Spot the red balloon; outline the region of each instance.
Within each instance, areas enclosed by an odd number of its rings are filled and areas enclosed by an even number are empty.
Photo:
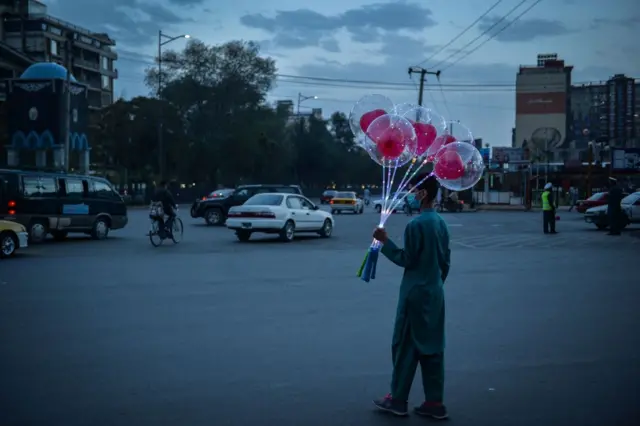
[[[362,131],[366,133],[369,127],[374,120],[381,116],[385,115],[387,113],[381,109],[375,109],[377,110],[370,111],[364,114],[360,119],[360,127]]]
[[[437,155],[434,169],[434,173],[439,179],[453,180],[461,178],[464,175],[465,169],[463,161],[460,155],[456,151],[447,150]]]
[[[437,129],[433,125],[425,123],[413,123],[417,138],[417,146],[415,154],[419,156],[419,155],[423,155],[434,142],[437,136]]]
[[[456,138],[448,134],[444,134],[446,135],[441,135],[435,138],[435,139],[431,145],[428,149],[429,153],[427,160],[433,162],[436,155],[441,148],[446,145],[456,141]]]
[[[406,145],[403,132],[397,128],[391,127],[386,129],[378,136],[374,139],[376,142],[378,150],[383,158],[392,159],[399,157],[403,152]]]

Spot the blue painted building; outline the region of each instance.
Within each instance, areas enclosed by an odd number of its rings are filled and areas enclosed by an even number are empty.
[[[55,63],[36,63],[27,68],[20,78],[8,80],[5,87],[8,118],[8,131],[10,143],[7,147],[7,167],[35,167],[45,169],[65,169],[65,143],[67,114],[70,114],[69,149],[69,168],[88,172],[90,147],[87,134],[89,115],[87,86],[79,83],[71,76],[70,92],[71,96],[70,113],[66,107],[66,88],[67,69]]]

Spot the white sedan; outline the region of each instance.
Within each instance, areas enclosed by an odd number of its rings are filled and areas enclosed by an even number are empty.
[[[280,239],[285,242],[292,242],[296,233],[316,233],[325,238],[330,237],[334,226],[334,220],[331,214],[322,210],[305,197],[299,195],[280,193],[262,193],[249,198],[243,205],[233,207],[229,210],[226,222],[227,228],[234,230],[239,240],[243,242],[248,241],[253,233],[259,233],[278,234]]]

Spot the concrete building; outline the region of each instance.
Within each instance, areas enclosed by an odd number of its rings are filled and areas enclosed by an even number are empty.
[[[615,75],[611,79],[594,84],[573,86],[571,90],[571,103],[573,135],[577,146],[585,150],[589,141],[597,140],[605,142],[612,147],[625,148],[640,147],[640,113],[640,81],[621,75]]]
[[[530,148],[532,155],[542,162],[568,161],[570,156],[578,156],[571,152],[573,148],[569,142],[573,139],[571,133],[571,112],[570,95],[572,66],[568,66],[554,54],[538,55],[537,66],[520,66],[516,79],[516,125],[514,147],[521,147],[525,145]]]
[[[46,5],[35,0],[0,0],[0,43],[16,52],[20,53],[34,62],[55,62],[67,67],[71,65],[72,73],[79,82],[87,85],[89,90],[89,107],[94,110],[108,106],[114,102],[113,84],[118,75],[115,65],[118,56],[114,50],[115,42],[107,34],[97,33],[65,21],[49,16]],[[17,78],[28,64],[18,65],[16,59],[13,66],[0,64],[0,78]]]

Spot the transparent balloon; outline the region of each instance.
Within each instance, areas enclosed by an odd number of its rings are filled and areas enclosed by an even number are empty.
[[[386,114],[377,118],[371,123],[366,132],[366,136],[364,140],[364,147],[373,160],[379,164],[389,167],[400,167],[406,164],[414,158],[417,144],[417,140],[415,130],[411,122],[405,118],[392,114]]]
[[[433,172],[436,177],[442,186],[453,191],[461,191],[471,188],[476,185],[481,178],[485,168],[480,152],[471,143],[456,141],[443,146],[435,155]]]
[[[456,120],[457,121],[449,121],[447,124],[448,129],[448,133],[452,136],[458,141],[463,142],[474,143],[474,137],[470,129],[461,122]]]
[[[380,116],[387,114],[392,113],[394,106],[393,102],[385,96],[376,94],[367,95],[360,99],[353,107],[349,116],[349,123],[351,130],[356,138],[365,132],[373,121]]]
[[[429,149],[436,140],[437,137],[445,132],[447,128],[445,119],[435,111],[429,108],[410,104],[401,104],[402,107],[396,105],[396,110],[403,112],[402,116],[412,122],[417,136],[417,141],[416,156],[420,158],[425,157]]]
[[[406,113],[417,108],[417,105],[412,103],[403,103],[399,104],[396,104],[393,109],[392,113],[396,115],[404,116]]]

